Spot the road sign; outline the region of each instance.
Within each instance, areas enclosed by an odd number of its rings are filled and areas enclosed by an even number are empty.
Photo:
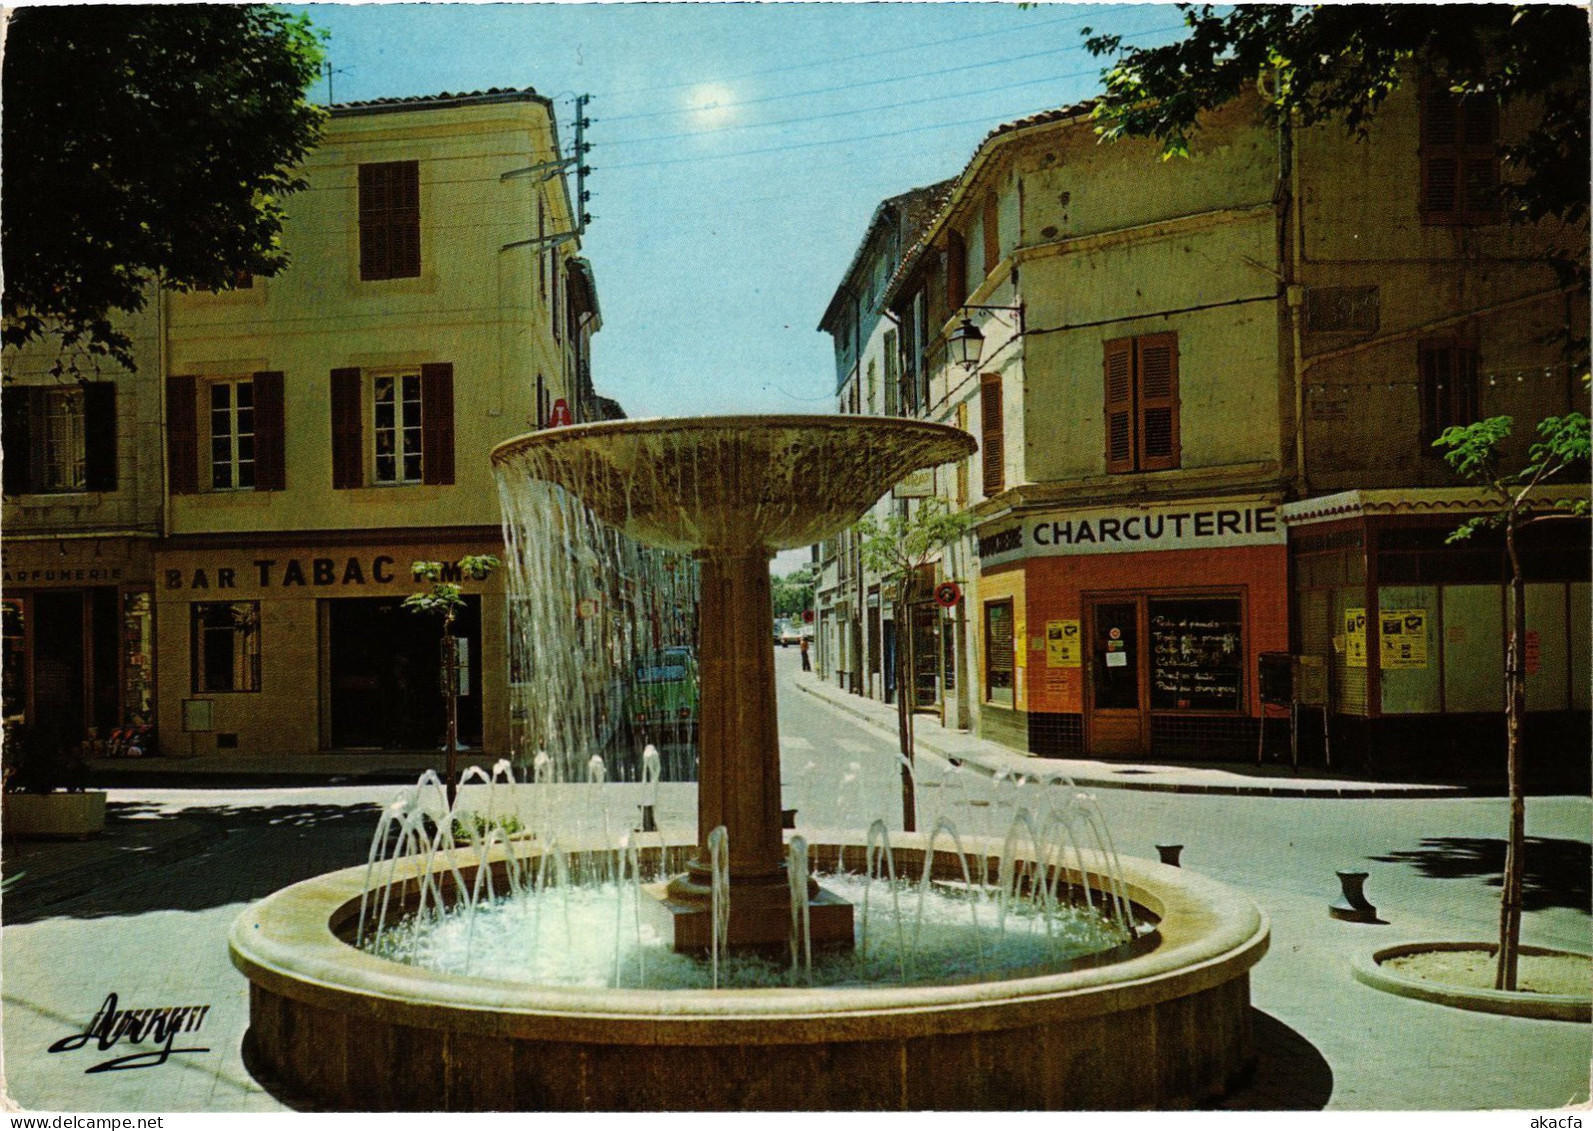
[[[942,608],[951,608],[955,606],[962,596],[960,588],[955,582],[947,581],[937,586],[935,590],[935,600]]]
[[[804,610],[802,616],[803,622],[810,624],[814,622],[814,614],[812,610]]]
[[[549,427],[570,426],[574,421],[567,400],[563,398],[557,398],[552,406]]]

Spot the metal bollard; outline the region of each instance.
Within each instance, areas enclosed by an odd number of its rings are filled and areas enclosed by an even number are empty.
[[[1155,847],[1162,863],[1176,867],[1181,867],[1180,856],[1184,846],[1180,844],[1157,844]]]
[[[1341,870],[1336,872],[1342,891],[1341,897],[1328,905],[1329,915],[1343,921],[1370,923],[1379,922],[1375,906],[1371,905],[1363,893],[1363,886],[1370,873],[1362,871]]]

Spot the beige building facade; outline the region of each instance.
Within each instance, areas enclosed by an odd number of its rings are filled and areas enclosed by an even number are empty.
[[[502,552],[498,497],[487,456],[496,444],[527,431],[613,412],[591,389],[590,340],[600,325],[591,269],[582,259],[551,102],[531,91],[493,91],[334,106],[320,144],[301,171],[309,187],[287,200],[283,238],[292,266],[272,279],[244,279],[230,292],[162,295],[152,306],[139,373],[116,381],[117,396],[142,414],[137,493],[144,502],[144,562],[135,585],[150,603],[149,717],[167,754],[269,759],[293,753],[439,749],[443,735],[438,621],[401,609],[402,598],[424,587],[411,574],[416,561],[441,561],[454,576],[461,557]],[[505,605],[500,578],[459,577],[467,597],[456,631],[468,641],[468,691],[461,704],[460,735],[467,747],[494,755],[512,754]],[[9,521],[27,496],[7,501],[7,571],[23,524]],[[53,497],[47,512],[63,514],[69,501]]]

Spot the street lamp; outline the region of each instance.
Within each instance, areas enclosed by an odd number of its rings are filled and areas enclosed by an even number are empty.
[[[985,337],[979,328],[972,323],[966,312],[975,310],[1007,312],[1013,316],[1015,334],[1022,335],[1022,305],[1001,306],[965,304],[958,309],[962,316],[960,322],[947,336],[947,346],[953,361],[970,373],[978,367],[982,358]]]

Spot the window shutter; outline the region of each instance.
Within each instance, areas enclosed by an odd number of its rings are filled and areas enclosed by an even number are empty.
[[[448,362],[422,365],[422,423],[423,483],[449,486],[455,482],[453,366]]]
[[[999,494],[1004,488],[1004,428],[1001,377],[995,374],[986,374],[981,377],[981,413],[983,492],[987,497]]]
[[[967,255],[965,242],[960,232],[953,229],[948,233],[947,242],[946,296],[946,313],[948,318],[956,313],[967,300]]]
[[[0,492],[8,496],[30,493],[32,488],[30,431],[33,391],[29,386],[13,386],[0,390],[0,480]]]
[[[360,369],[356,368],[333,369],[330,374],[333,489],[357,488],[363,485],[364,456],[363,447],[363,404]]]
[[[1000,249],[998,200],[996,193],[992,192],[985,197],[983,212],[983,267],[986,277],[994,271],[1001,258]]]
[[[117,465],[116,388],[112,382],[95,382],[84,386],[85,486],[87,490],[101,492],[116,491],[118,482]]]
[[[1104,342],[1106,469],[1109,474],[1133,471],[1135,464],[1135,415],[1133,393],[1133,339],[1119,339]]]
[[[254,486],[256,490],[285,490],[285,430],[284,375],[279,371],[266,371],[253,374],[254,466]]]
[[[419,194],[418,161],[360,164],[358,176],[358,218],[360,238],[360,278],[370,280],[420,276]]]
[[[174,376],[168,378],[166,391],[168,474],[168,492],[172,495],[192,494],[198,492],[198,480],[197,381],[195,377]]]
[[[1141,472],[1177,468],[1180,461],[1177,334],[1156,334],[1135,339],[1138,391],[1139,437],[1138,467]]]

